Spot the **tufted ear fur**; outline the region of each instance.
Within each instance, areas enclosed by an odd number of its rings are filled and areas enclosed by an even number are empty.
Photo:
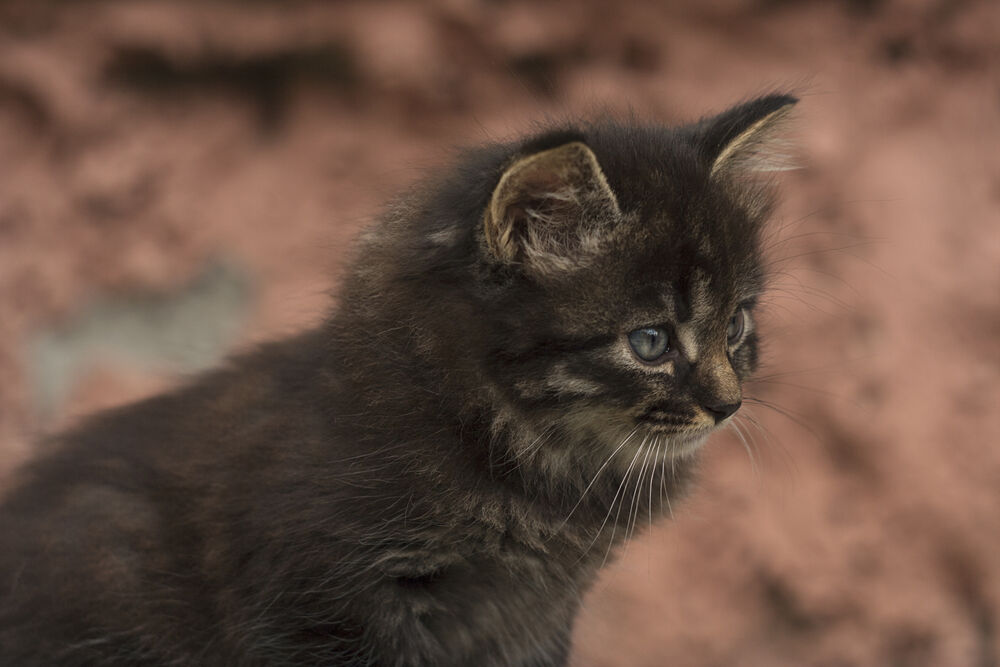
[[[799,100],[789,95],[768,95],[737,106],[701,123],[701,147],[706,159],[711,163],[710,171],[713,177],[720,175],[737,175],[751,172],[780,171],[794,168],[786,144],[782,138],[782,131],[793,107]]]
[[[484,233],[489,250],[496,259],[504,263],[522,264],[528,272],[546,274],[570,270],[585,263],[588,256],[596,252],[611,222],[621,216],[618,204],[593,151],[580,141],[571,142],[516,159],[503,173],[493,193],[484,217]]]

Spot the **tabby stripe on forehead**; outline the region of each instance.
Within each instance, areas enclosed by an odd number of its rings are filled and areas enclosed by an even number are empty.
[[[697,333],[693,327],[689,324],[678,324],[675,328],[675,333],[680,344],[681,349],[686,358],[691,362],[697,361],[699,354],[698,338]]]
[[[666,299],[668,305],[672,310],[672,314],[675,322],[680,323],[686,322],[691,319],[692,311],[689,296],[687,291],[689,283],[685,282],[676,289],[672,299]]]

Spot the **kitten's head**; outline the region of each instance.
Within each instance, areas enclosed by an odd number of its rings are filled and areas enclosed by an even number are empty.
[[[766,189],[751,173],[784,168],[775,133],[796,99],[775,95],[758,99],[691,126],[676,129],[610,124],[546,133],[522,145],[501,169],[479,227],[478,243],[482,281],[494,306],[489,309],[484,363],[493,388],[510,413],[533,424],[536,433],[553,424],[591,441],[618,443],[631,433],[635,440],[660,437],[673,456],[690,452],[741,406],[743,382],[757,365],[758,335],[753,312],[764,283],[760,234],[769,207]]]

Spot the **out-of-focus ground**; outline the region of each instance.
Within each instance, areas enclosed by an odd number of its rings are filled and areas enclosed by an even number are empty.
[[[764,320],[769,363],[750,392],[778,408],[750,405],[744,425],[755,464],[733,434],[710,442],[701,486],[671,522],[659,525],[631,547],[589,595],[575,635],[574,666],[790,665],[997,666],[1000,630],[1000,5],[994,1],[766,0],[700,3],[444,1],[432,4],[377,2],[20,2],[0,1],[0,470],[28,456],[34,439],[88,412],[146,396],[252,343],[299,330],[320,319],[348,243],[386,198],[447,158],[451,147],[516,133],[545,117],[632,109],[641,117],[673,122],[715,111],[756,92],[791,85],[803,95],[795,136],[803,169],[779,176],[784,202],[775,218],[777,283]]]

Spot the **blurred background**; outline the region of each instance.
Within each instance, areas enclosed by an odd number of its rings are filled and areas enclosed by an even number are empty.
[[[387,198],[448,157],[455,146],[511,136],[544,119],[612,112],[670,123],[693,119],[773,88],[792,88],[802,96],[794,133],[802,169],[779,176],[783,203],[774,219],[775,289],[765,305],[766,366],[748,392],[767,404],[750,405],[743,426],[748,448],[731,432],[710,442],[701,485],[669,521],[635,542],[590,593],[576,630],[573,666],[791,665],[988,666],[1000,664],[1000,5],[994,0],[732,0],[705,2],[443,0],[439,2],[83,1],[1,0],[0,5],[0,473],[30,455],[35,439],[93,411],[152,394],[257,342],[301,330],[323,317],[348,243]]]

